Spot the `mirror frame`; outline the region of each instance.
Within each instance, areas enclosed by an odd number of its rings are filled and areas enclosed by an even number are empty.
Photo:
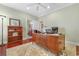
[[[14,22],[18,21],[18,26],[20,26],[20,19],[9,18],[9,25],[11,26],[15,26],[17,25],[12,25],[12,21],[16,21]]]

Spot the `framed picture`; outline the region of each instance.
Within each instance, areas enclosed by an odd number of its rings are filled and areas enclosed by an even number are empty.
[[[9,25],[12,26],[20,26],[20,20],[19,19],[9,18]]]

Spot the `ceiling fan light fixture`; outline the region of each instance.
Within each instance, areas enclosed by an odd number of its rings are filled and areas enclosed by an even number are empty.
[[[50,7],[51,6],[47,6],[48,10]]]
[[[29,7],[25,8],[28,10],[31,8]]]

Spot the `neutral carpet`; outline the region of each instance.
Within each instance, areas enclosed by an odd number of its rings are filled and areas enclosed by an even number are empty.
[[[37,44],[30,42],[32,43],[29,43],[18,46],[12,48],[8,48],[7,51],[7,56],[53,56],[55,55],[48,50],[42,47],[37,45]]]

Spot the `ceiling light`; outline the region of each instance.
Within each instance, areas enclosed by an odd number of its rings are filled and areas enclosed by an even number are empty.
[[[50,7],[51,6],[47,6],[48,10]]]
[[[27,7],[27,10],[31,9],[29,8],[31,7]]]

